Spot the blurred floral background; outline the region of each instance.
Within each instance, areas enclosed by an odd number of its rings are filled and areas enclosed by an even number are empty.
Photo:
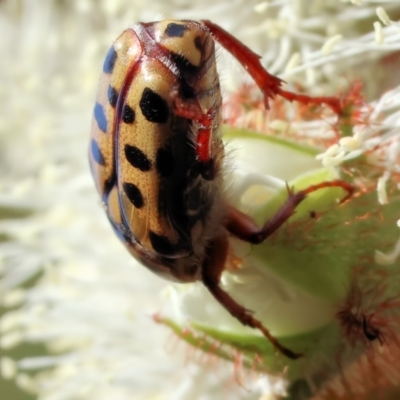
[[[270,399],[284,391],[284,380],[250,373],[238,378],[231,363],[208,358],[182,342],[164,326],[153,322],[154,313],[168,314],[172,307],[164,289],[167,285],[129,257],[115,237],[107,222],[90,176],[87,160],[87,147],[96,88],[104,56],[113,40],[133,22],[171,18],[210,19],[222,26],[262,56],[262,61],[269,71],[287,81],[291,90],[301,89],[313,95],[333,95],[351,90],[359,82],[371,125],[393,144],[384,157],[399,175],[400,77],[398,72],[400,64],[400,5],[398,1],[340,0],[221,0],[217,1],[155,0],[146,2],[134,0],[2,0],[0,4],[0,55],[0,142],[0,311],[0,393],[5,400],[36,398],[43,400],[74,399]],[[230,56],[219,51],[221,79],[227,101],[233,99],[248,78]],[[263,131],[270,121],[258,111],[251,110],[241,119],[234,119],[236,123]],[[315,136],[325,139],[326,129],[319,131],[321,124],[303,125]],[[398,374],[394,374],[387,396],[400,385]],[[397,266],[399,249],[395,248],[392,258]],[[340,151],[332,151],[332,157],[341,157]]]

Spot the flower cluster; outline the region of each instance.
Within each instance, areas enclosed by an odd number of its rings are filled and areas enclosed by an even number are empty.
[[[400,7],[397,1],[341,1],[337,0],[227,1],[156,0],[149,2],[120,0],[108,1],[5,0],[0,5],[2,64],[0,99],[4,115],[0,120],[1,159],[0,198],[0,335],[2,386],[8,380],[39,399],[110,399],[155,398],[186,399],[202,398],[259,399],[285,393],[294,398],[303,390],[313,399],[366,399],[372,390],[383,395],[398,389],[400,381],[399,367],[400,167],[400,84],[398,77],[400,38]],[[305,354],[300,360],[290,361],[277,353],[259,332],[242,326],[217,304],[201,284],[167,287],[127,255],[111,231],[96,196],[87,165],[86,154],[95,89],[104,55],[113,39],[130,23],[163,18],[213,19],[260,54],[268,71],[286,80],[285,89],[316,96],[337,96],[342,106],[339,114],[322,105],[291,103],[276,97],[266,112],[260,94],[230,57],[219,51],[221,80],[225,90],[225,135],[228,149],[226,191],[233,204],[261,223],[272,216],[287,196],[286,182],[296,191],[327,180],[340,179],[352,185],[356,192],[345,202],[342,188],[325,188],[310,194],[286,225],[260,246],[251,247],[239,241],[231,240],[229,258],[221,285],[249,309],[288,347]]]

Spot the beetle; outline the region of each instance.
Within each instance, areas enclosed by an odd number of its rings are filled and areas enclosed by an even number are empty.
[[[223,167],[224,149],[221,130],[222,118],[222,99],[215,55],[215,41],[230,52],[247,71],[264,94],[266,109],[270,98],[279,95],[288,100],[314,104],[324,103],[340,113],[340,101],[334,97],[311,97],[286,91],[281,88],[282,81],[265,70],[260,63],[260,57],[233,36],[211,21],[165,20],[147,23],[138,23],[123,32],[112,45],[105,58],[94,109],[89,154],[91,171],[112,227],[132,255],[152,271],[164,278],[183,283],[201,280],[215,298],[229,313],[243,324],[260,330],[278,351],[293,360],[302,355],[283,346],[259,320],[221,288],[220,280],[228,253],[228,236],[232,235],[251,244],[259,244],[280,227],[294,213],[297,206],[311,192],[324,187],[341,187],[348,192],[347,199],[353,191],[352,185],[340,180],[322,183],[297,192],[288,189],[288,197],[275,216],[259,228],[250,217],[231,206],[225,196]]]

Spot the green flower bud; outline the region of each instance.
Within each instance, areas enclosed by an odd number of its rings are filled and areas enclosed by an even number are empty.
[[[218,304],[201,284],[175,285],[172,296],[178,309],[177,318],[158,318],[191,345],[222,358],[236,362],[239,353],[243,367],[279,374],[285,369],[289,382],[312,377],[318,385],[339,373],[338,359],[342,366],[355,361],[374,345],[379,346],[387,334],[378,322],[378,308],[388,299],[398,295],[398,286],[392,272],[399,263],[395,255],[383,256],[392,250],[400,233],[396,221],[399,215],[400,198],[394,194],[385,206],[380,205],[375,191],[377,168],[372,165],[366,166],[365,158],[360,156],[348,161],[340,168],[321,168],[313,149],[245,131],[232,130],[225,135],[233,154],[230,185],[227,189],[232,204],[250,216],[261,226],[274,215],[287,198],[290,190],[297,192],[326,181],[344,180],[354,186],[354,193],[346,200],[348,193],[341,186],[321,188],[309,194],[286,223],[260,245],[251,245],[230,237],[230,253],[220,285],[240,304],[251,310],[254,314],[284,346],[304,356],[292,361],[276,351],[270,342],[258,331],[243,326]],[[381,285],[383,277],[388,286],[377,295],[370,287]],[[386,307],[384,316],[381,309],[380,318],[387,318],[388,308],[392,314],[395,307]],[[390,275],[396,285],[392,287],[386,278]]]

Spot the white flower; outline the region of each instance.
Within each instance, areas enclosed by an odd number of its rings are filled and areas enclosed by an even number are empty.
[[[392,179],[398,179],[400,146],[398,139],[400,112],[397,52],[400,47],[400,31],[398,21],[388,21],[383,10],[394,20],[400,9],[396,1],[379,3],[379,12],[374,2],[366,1],[358,5],[331,0],[327,1],[223,1],[155,0],[150,2],[121,0],[109,1],[79,0],[67,2],[52,0],[7,0],[0,5],[1,53],[0,99],[2,110],[0,121],[0,189],[0,287],[1,305],[9,309],[0,321],[0,345],[5,355],[0,363],[2,375],[42,400],[77,399],[182,399],[259,398],[282,390],[282,382],[244,372],[237,358],[236,372],[243,387],[235,382],[231,364],[216,360],[181,343],[163,326],[152,321],[153,313],[172,314],[172,306],[159,295],[166,284],[152,275],[127,255],[109,227],[94,190],[87,165],[86,153],[95,90],[104,55],[111,42],[128,25],[139,20],[147,21],[172,17],[178,18],[213,19],[260,54],[269,71],[290,82],[289,88],[299,86],[314,95],[336,94],[347,89],[357,77],[363,82],[367,100],[356,126],[359,132],[338,143],[340,163],[363,153],[367,161],[391,173]],[[295,120],[274,118],[274,111],[258,120],[262,126],[275,119],[274,130],[287,136],[295,134],[312,141],[335,144],[336,133],[330,119],[304,121],[297,119],[290,105],[287,114]],[[222,83],[226,89],[238,88],[247,78],[236,64],[220,50]],[[43,356],[29,356],[14,361],[13,347],[37,342],[45,344],[51,351]],[[237,281],[224,284],[240,285],[245,278],[258,284],[258,277],[238,277]],[[270,178],[269,185],[279,186],[281,181]],[[374,28],[378,16],[384,25]]]

